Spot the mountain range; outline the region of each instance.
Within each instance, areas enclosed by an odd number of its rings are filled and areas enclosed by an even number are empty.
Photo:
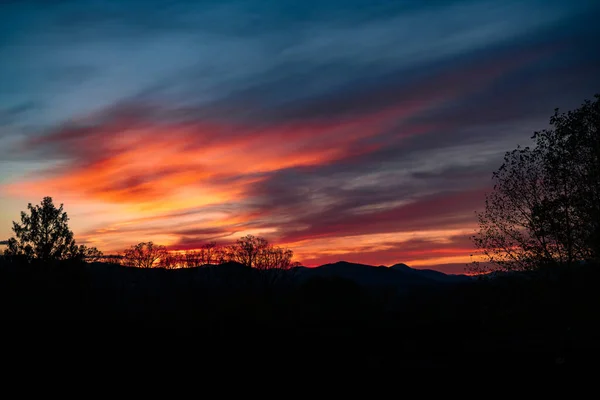
[[[207,265],[203,267],[168,270],[160,268],[143,269],[122,267],[118,265],[97,262],[88,264],[87,269],[90,274],[95,285],[106,286],[144,286],[159,287],[169,282],[187,286],[191,281],[198,285],[237,287],[242,287],[248,283],[260,278],[260,272],[235,262],[230,262],[219,265]],[[352,281],[359,285],[374,288],[382,287],[393,288],[402,291],[410,288],[443,286],[471,281],[474,278],[464,275],[453,275],[427,269],[416,269],[403,264],[397,264],[389,267],[385,266],[375,266],[342,261],[314,267],[296,267],[281,274],[277,273],[273,275],[277,280],[286,276],[299,284],[314,279],[333,279],[338,278]]]
[[[341,261],[336,263],[326,264],[315,268],[298,267],[296,272],[299,280],[306,280],[314,277],[329,278],[336,277],[351,280],[359,284],[369,286],[393,286],[400,287],[423,286],[458,283],[471,281],[472,277],[465,275],[446,274],[441,272],[429,269],[415,269],[401,263],[389,267],[385,266],[375,266]]]

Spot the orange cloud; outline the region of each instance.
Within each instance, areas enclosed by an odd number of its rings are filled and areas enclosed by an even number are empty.
[[[422,265],[433,260],[450,264],[467,257],[470,247],[464,242],[445,242],[435,235],[442,228],[446,237],[473,224],[472,211],[482,205],[483,189],[479,187],[449,191],[430,190],[370,207],[370,203],[342,207],[338,199],[329,199],[320,192],[323,201],[313,201],[311,186],[302,188],[304,199],[295,199],[293,208],[282,200],[283,214],[257,201],[261,193],[254,189],[278,172],[295,169],[317,169],[335,165],[340,171],[360,158],[420,136],[437,126],[433,123],[412,123],[414,118],[467,93],[474,93],[504,73],[539,56],[526,54],[520,58],[512,56],[489,64],[452,72],[413,87],[392,87],[361,97],[338,102],[338,108],[346,110],[326,118],[282,121],[241,122],[204,120],[188,122],[155,121],[152,117],[118,112],[65,125],[50,134],[28,140],[23,146],[54,154],[60,161],[53,166],[2,186],[3,191],[14,197],[39,197],[52,195],[61,203],[63,198],[76,205],[94,204],[100,210],[76,222],[78,238],[111,252],[142,240],[156,240],[178,249],[193,248],[203,241],[217,239],[227,241],[247,233],[264,234],[295,249],[299,259],[311,264],[344,258],[369,263],[391,263],[399,261]],[[373,240],[383,234],[399,237],[411,232],[425,234],[426,244],[410,247],[408,238],[403,238],[404,248]],[[367,111],[353,113],[358,101]],[[291,180],[285,185],[292,186],[299,184]],[[322,207],[321,214],[310,207]],[[378,104],[389,97],[396,100]]]
[[[201,123],[158,126],[140,121],[132,125],[130,121],[118,121],[92,128],[67,128],[29,142],[30,146],[55,145],[71,160],[52,169],[40,172],[5,187],[9,194],[27,193],[38,197],[49,193],[74,193],[103,202],[122,204],[135,204],[139,207],[157,212],[226,202],[242,198],[246,187],[262,179],[261,174],[293,167],[313,166],[375,150],[377,145],[355,146],[361,140],[375,135],[389,124],[407,117],[429,105],[421,102],[401,109],[397,107],[377,112],[351,120],[335,122],[278,124],[264,127],[250,127]]]

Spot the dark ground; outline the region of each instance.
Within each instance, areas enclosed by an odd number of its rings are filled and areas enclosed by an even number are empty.
[[[586,266],[525,276],[521,275],[474,282],[415,287],[400,292],[393,288],[361,286],[351,281],[332,277],[318,277],[305,281],[283,280],[270,285],[257,272],[238,265],[189,270],[142,270],[102,264],[20,265],[4,263],[0,268],[0,309],[5,343],[24,343],[39,349],[51,346],[65,352],[75,351],[95,353],[114,352],[144,353],[153,357],[178,354],[200,365],[252,367],[258,359],[277,368],[320,369],[379,367],[445,367],[466,366],[480,368],[507,366],[518,368],[545,367],[583,367],[596,359],[600,341],[600,296],[598,289],[599,267]]]

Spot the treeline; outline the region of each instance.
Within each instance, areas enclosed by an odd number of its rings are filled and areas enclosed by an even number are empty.
[[[130,267],[145,268],[163,268],[167,269],[190,268],[234,262],[260,270],[288,270],[300,264],[293,261],[293,251],[270,243],[265,238],[248,235],[238,239],[235,243],[228,245],[220,245],[215,242],[207,242],[198,249],[185,251],[177,250],[170,251],[167,247],[153,242],[142,242],[127,249],[122,254],[108,255],[96,255],[87,258],[87,261],[101,261],[118,264]]]
[[[76,244],[73,233],[68,226],[69,219],[62,204],[56,208],[51,197],[45,197],[39,205],[28,204],[28,212],[21,212],[21,223],[13,222],[13,230],[15,235],[6,242],[8,247],[4,253],[3,262],[16,263],[51,263],[68,261],[105,262],[140,268],[164,268],[168,269],[189,268],[234,262],[260,270],[287,270],[299,264],[292,261],[293,250],[273,245],[267,239],[250,235],[239,238],[235,243],[227,245],[219,245],[215,242],[206,243],[198,249],[185,251],[172,250],[151,241],[139,243],[130,247],[120,254],[106,255],[96,248]]]

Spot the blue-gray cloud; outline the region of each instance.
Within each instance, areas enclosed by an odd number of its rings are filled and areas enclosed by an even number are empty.
[[[535,39],[560,25],[568,35],[573,28],[568,23],[590,9],[590,1],[540,1],[468,1],[434,2],[418,7],[419,2],[406,2],[392,7],[388,2],[353,1],[341,3],[337,1],[282,2],[277,5],[249,1],[213,2],[122,1],[114,2],[81,0],[54,2],[16,2],[3,5],[0,77],[3,89],[0,93],[0,108],[31,101],[44,106],[37,112],[35,124],[52,124],[91,113],[125,99],[140,98],[175,105],[209,106],[214,100],[251,92],[262,107],[323,96],[346,86],[402,74],[410,75],[479,51]]]

